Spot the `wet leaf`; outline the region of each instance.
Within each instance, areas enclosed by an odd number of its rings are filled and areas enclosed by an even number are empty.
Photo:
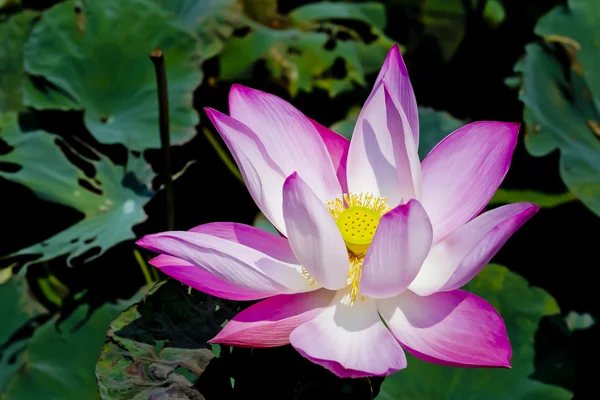
[[[156,286],[143,301],[121,314],[111,325],[96,371],[102,399],[161,399],[165,398],[198,399],[252,398],[286,400],[306,400],[318,398],[353,399],[372,399],[372,391],[376,392],[382,379],[340,379],[328,371],[304,358],[290,346],[267,349],[249,349],[207,345],[206,341],[215,336],[226,322],[253,302],[236,302],[218,299],[194,290],[187,292],[189,288],[176,281],[170,280]]]
[[[235,315],[240,308],[235,303],[211,297],[196,291],[188,293],[187,288],[178,282],[172,280],[155,286],[143,301],[123,313],[112,323],[96,369],[101,399],[168,398],[176,394],[182,399],[204,399],[202,395],[193,385],[204,371],[214,355],[210,347],[206,342],[217,334],[221,328],[221,324]]]
[[[23,109],[23,98],[22,88],[25,79],[25,75],[23,61],[23,47],[29,33],[33,25],[33,21],[37,13],[30,11],[25,11],[11,17],[4,21],[0,22],[0,66],[0,113],[19,111]],[[2,3],[0,0],[0,8],[2,8]],[[6,5],[14,3],[9,1]]]
[[[222,79],[234,79],[248,71],[256,61],[263,59],[274,78],[287,88],[294,97],[300,90],[311,91],[315,86],[327,90],[332,97],[345,90],[351,89],[354,84],[365,85],[365,75],[377,72],[394,42],[382,33],[386,22],[384,5],[376,3],[334,3],[324,2],[305,5],[295,9],[282,21],[275,19],[270,27],[246,18],[240,24],[240,30],[245,27],[246,32],[229,40],[220,58]],[[358,22],[366,26],[367,37],[364,32],[359,32],[343,21]]]
[[[238,0],[152,0],[159,6],[173,15],[176,19],[181,27],[196,35],[200,41],[200,49],[203,59],[208,59],[218,54],[224,46],[226,41],[233,32],[233,26],[238,23],[241,17],[241,8]]]
[[[571,0],[568,7],[556,8],[541,19],[535,30],[547,40],[547,44],[532,43],[526,47],[526,56],[515,68],[521,75],[522,82],[520,97],[525,104],[524,118],[527,125],[525,140],[527,150],[534,156],[543,156],[557,149],[560,151],[560,174],[569,190],[596,214],[600,214],[600,74],[597,69],[600,47],[600,30],[595,22],[600,15],[596,3],[588,0]],[[564,59],[570,60],[568,66],[563,63]]]
[[[98,154],[99,161],[87,159],[57,136],[43,131],[21,132],[15,115],[6,115],[0,125],[2,131],[0,137],[14,149],[10,152],[0,156],[0,162],[19,165],[20,169],[15,172],[0,171],[0,176],[27,186],[42,199],[74,208],[83,214],[83,219],[70,227],[43,241],[18,251],[6,257],[29,255],[39,255],[37,259],[28,262],[24,265],[50,260],[61,255],[68,255],[67,263],[93,249],[97,249],[95,254],[87,254],[81,261],[87,261],[97,257],[109,248],[123,241],[136,238],[131,227],[147,219],[143,207],[153,195],[148,186],[153,176],[151,169],[144,161],[131,156],[127,168],[116,165],[105,156]],[[66,154],[95,169],[95,175],[90,177],[67,159]]]
[[[117,304],[106,304],[89,315],[87,306],[81,307],[57,327],[54,318],[37,329],[31,338],[27,339],[20,355],[12,367],[12,374],[4,386],[0,383],[0,400],[9,400],[13,399],[26,400],[46,399],[51,400],[70,400],[93,399],[97,397],[97,388],[94,370],[110,321],[133,302],[139,300],[139,295],[129,301],[124,301]]]
[[[549,400],[564,400],[573,398],[568,390],[534,381],[528,377],[534,372],[534,336],[541,318],[545,316],[559,314],[559,309],[555,300],[542,289],[529,286],[526,280],[502,266],[490,264],[464,288],[478,295],[490,302],[498,311],[505,321],[513,350],[511,369],[475,369],[448,367],[427,363],[408,355],[408,368],[385,379],[378,399],[385,400],[413,399],[426,400],[440,400],[447,399],[458,400],[471,399],[502,400],[506,399]]]
[[[0,325],[0,395],[12,376],[19,369],[19,362],[24,344],[23,339],[17,336],[19,331],[24,328],[38,316],[46,312],[45,310],[30,293],[26,279],[22,277],[13,276],[6,281],[0,284],[0,321],[3,321]],[[8,267],[0,272],[11,271]]]
[[[201,57],[197,40],[186,31],[177,27],[163,10],[149,0],[89,0],[81,3],[81,7],[76,9],[72,1],[60,3],[43,13],[42,18],[33,30],[25,46],[25,70],[32,75],[46,80],[36,85],[27,85],[27,105],[40,109],[79,109],[85,111],[85,125],[100,143],[121,143],[133,151],[160,147],[158,127],[158,104],[154,68],[148,54],[157,47],[164,51],[169,91],[171,142],[179,145],[194,136],[199,117],[192,104],[192,94],[202,80]]]

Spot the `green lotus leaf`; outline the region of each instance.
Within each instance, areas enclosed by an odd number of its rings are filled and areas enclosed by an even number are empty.
[[[386,400],[414,399],[425,400],[441,400],[448,399],[457,400],[472,399],[505,400],[564,400],[572,398],[572,393],[562,388],[541,383],[528,378],[534,371],[534,338],[540,319],[545,316],[559,314],[559,309],[555,300],[542,289],[531,287],[525,279],[502,266],[490,264],[464,288],[478,295],[490,302],[498,311],[504,319],[513,350],[511,369],[470,369],[450,367],[430,364],[408,355],[408,368],[386,378],[377,399]]]
[[[1,380],[5,367],[0,363],[0,400],[14,399],[25,400],[43,399],[54,400],[76,400],[97,398],[97,385],[93,371],[102,347],[105,336],[111,320],[134,302],[139,301],[143,290],[131,299],[113,304],[105,304],[90,314],[88,306],[80,307],[59,326],[54,318],[37,329],[29,339],[21,346],[19,354],[11,363],[12,374],[5,382]],[[15,304],[14,300],[4,304]]]
[[[516,66],[516,71],[521,73],[521,87],[520,98],[526,106],[524,116],[527,126],[525,145],[531,155],[543,156],[558,148],[560,152],[560,174],[569,190],[596,214],[600,214],[600,73],[597,68],[600,57],[600,30],[594,21],[600,14],[596,2],[585,0],[570,0],[568,8],[558,7],[539,21],[535,30],[549,42],[558,42],[563,48],[546,44],[533,43],[527,46],[525,59]],[[565,50],[570,60],[569,66],[562,63]]]
[[[3,321],[0,325],[0,394],[20,365],[16,361],[20,356],[23,346],[23,340],[17,339],[17,332],[31,324],[37,317],[43,314],[45,310],[32,296],[25,278],[17,276],[13,276],[0,283],[0,321]],[[10,272],[12,270],[8,268],[0,271],[2,273]]]
[[[226,41],[233,32],[233,26],[238,23],[241,17],[241,8],[238,0],[153,0],[154,2],[177,18],[181,27],[186,29],[198,37],[200,41],[200,48],[203,59],[208,59],[218,54],[224,46]]]
[[[24,52],[23,47],[29,33],[33,25],[33,20],[38,14],[32,11],[25,11],[11,17],[4,21],[0,22],[0,66],[0,113],[20,111],[23,109],[23,86],[25,79],[25,74],[23,62]],[[0,2],[0,8],[2,8],[2,2]]]
[[[239,24],[249,29],[248,33],[240,37],[233,36],[228,42],[220,57],[222,79],[234,79],[251,68],[256,61],[263,59],[274,78],[282,84],[294,96],[301,90],[309,92],[315,86],[327,90],[331,96],[352,88],[354,84],[366,85],[365,75],[377,72],[394,42],[382,33],[386,22],[384,5],[377,3],[334,3],[325,2],[305,5],[295,9],[289,14],[283,23],[276,24],[276,29],[246,18]],[[368,41],[355,30],[342,24],[342,20],[358,21],[367,25],[372,37]],[[333,76],[332,69],[335,63],[341,62],[345,70],[343,76]],[[338,39],[341,35],[345,40]]]
[[[108,399],[173,398],[178,395],[185,399],[203,399],[202,395],[193,386],[214,356],[210,346],[206,342],[219,332],[223,324],[241,309],[236,303],[215,298],[194,290],[190,291],[177,281],[170,280],[165,283],[157,284],[148,294],[143,301],[123,313],[112,322],[96,371],[101,399]]]
[[[157,47],[164,52],[168,84],[172,143],[180,144],[194,136],[199,118],[192,104],[192,94],[202,80],[199,46],[193,35],[177,27],[165,11],[149,0],[90,0],[83,2],[65,1],[44,12],[25,45],[25,69],[27,73],[45,80],[36,87],[28,86],[27,105],[40,109],[80,109],[85,111],[85,125],[100,143],[121,143],[133,151],[160,147],[158,124],[158,106],[155,71],[148,54]],[[80,5],[79,12],[75,12],[75,4]]]
[[[59,137],[43,131],[21,132],[15,115],[7,114],[0,122],[0,138],[13,148],[9,153],[0,156],[0,162],[19,165],[20,169],[15,172],[0,171],[0,176],[29,187],[41,199],[71,207],[83,214],[83,219],[70,227],[43,241],[4,257],[38,255],[37,259],[25,262],[25,265],[46,261],[62,255],[68,255],[67,260],[69,265],[74,258],[83,255],[83,262],[97,257],[109,248],[123,241],[136,238],[131,227],[147,219],[143,207],[153,195],[148,186],[153,175],[149,166],[142,160],[131,156],[127,168],[116,165],[105,156],[98,154],[98,160],[87,159]],[[95,170],[95,176],[89,177],[66,158],[67,154],[81,162],[92,166]],[[92,249],[100,249],[94,254],[83,254]]]

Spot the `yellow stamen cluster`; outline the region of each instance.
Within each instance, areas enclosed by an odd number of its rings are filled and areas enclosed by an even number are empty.
[[[366,252],[373,238],[381,216],[390,210],[386,203],[386,197],[378,197],[368,193],[346,194],[326,203],[328,208],[340,231],[347,247],[350,266],[348,276],[348,283],[350,287],[349,299],[346,300],[349,305],[353,304],[358,296],[363,263]]]

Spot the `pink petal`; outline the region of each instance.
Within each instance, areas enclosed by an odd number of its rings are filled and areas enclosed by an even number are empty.
[[[344,241],[336,224],[325,205],[296,173],[289,176],[284,184],[283,195],[283,211],[289,242],[298,261],[318,283],[328,289],[334,290],[346,287],[349,268],[348,255]]]
[[[419,138],[419,123],[417,103],[411,82],[410,81],[407,69],[403,59],[398,45],[394,45],[390,50],[375,82],[374,88],[384,79],[388,82],[387,86],[394,101],[401,106],[405,114],[412,133],[414,137],[414,141],[418,148]],[[374,95],[375,89],[370,95]]]
[[[335,171],[324,144],[319,134],[309,119],[289,103],[273,95],[239,85],[233,85],[229,95],[230,115],[248,126],[258,137],[271,157],[281,169],[286,177],[296,171],[311,188],[322,202],[333,199],[342,193]]]
[[[289,337],[291,332],[302,323],[312,320],[322,312],[323,308],[329,305],[336,292],[323,289],[312,292],[288,295],[278,295],[262,301],[244,310],[227,323],[221,332],[208,343],[220,343],[234,346],[259,348],[283,346],[290,343]]]
[[[271,296],[272,292],[265,292],[239,287],[216,277],[206,270],[178,258],[166,255],[159,255],[148,262],[158,268],[167,275],[195,289],[213,296],[226,299],[239,301],[254,300],[260,299]]]
[[[294,264],[299,264],[295,257],[287,239],[282,237],[255,227],[243,224],[231,222],[214,222],[196,226],[188,231],[200,233],[214,236],[252,248],[283,262]]]
[[[368,251],[364,261],[360,284],[360,293],[375,298],[385,298],[395,296],[407,288],[417,275],[430,249],[433,235],[431,224],[424,209],[418,201],[413,199],[405,205],[401,205],[390,211],[383,216],[375,233],[375,237]]]
[[[372,193],[377,196],[387,197],[388,206],[393,207],[412,198],[420,198],[421,172],[417,151],[410,128],[401,108],[394,102],[387,88],[387,84],[384,79],[375,90],[372,96],[368,99],[359,115],[352,138],[348,155],[347,174],[348,188],[351,193]]]
[[[460,290],[438,293],[425,297],[421,297],[407,290],[396,297],[377,301],[377,308],[392,332],[408,352],[425,361],[450,366],[477,367],[509,367],[512,352],[504,323],[497,311],[486,301],[473,294]]]
[[[237,165],[243,177],[251,196],[261,211],[278,230],[285,234],[285,226],[283,221],[281,192],[285,176],[279,167],[273,160],[257,136],[244,124],[228,116],[210,108],[205,108],[206,113],[220,134],[232,154]]]
[[[327,149],[333,165],[343,193],[348,193],[346,175],[346,168],[348,152],[350,144],[350,141],[343,136],[328,128],[309,118],[310,121],[319,133]]]
[[[434,230],[434,243],[436,243],[477,215],[489,201],[504,178],[510,165],[512,154],[517,142],[519,124],[499,122],[474,122],[460,128],[443,139],[428,155],[422,163],[423,179],[423,193],[422,202],[432,222]]]
[[[179,258],[207,271],[218,278],[235,286],[272,295],[286,293],[293,293],[312,290],[309,286],[310,282],[301,275],[299,265],[289,263],[279,260],[251,247],[214,236],[195,232],[172,231],[144,236],[137,244],[150,250]]]
[[[492,258],[512,235],[531,217],[539,210],[539,206],[529,203],[517,203],[503,206],[487,212],[477,217],[452,233],[433,247],[415,281],[410,285],[410,289],[421,296],[426,296],[439,291],[447,291],[456,289],[462,286],[472,279]]]
[[[341,290],[333,300],[332,304],[314,319],[299,326],[290,334],[290,342],[305,358],[328,369],[338,376],[344,378],[357,378],[371,376],[386,376],[406,367],[406,359],[401,347],[381,321],[376,309],[374,300],[369,298],[360,299],[351,306],[345,305],[341,301],[349,292]]]

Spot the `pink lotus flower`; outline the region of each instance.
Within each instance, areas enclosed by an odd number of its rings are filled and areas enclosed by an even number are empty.
[[[238,223],[211,223],[188,230],[147,235],[137,244],[161,254],[150,262],[170,276],[205,293],[232,300],[264,300],[237,314],[211,342],[250,347],[271,347],[291,344],[305,357],[342,377],[384,376],[407,367],[404,350],[426,361],[451,366],[488,367],[510,367],[511,349],[503,320],[491,305],[477,296],[458,289],[472,279],[490,260],[513,233],[539,209],[531,203],[510,204],[479,215],[505,177],[517,141],[518,123],[474,122],[446,136],[420,164],[417,152],[419,133],[417,106],[409,77],[397,46],[389,54],[358,119],[351,142],[307,117],[279,97],[234,84],[229,95],[230,117],[212,109],[205,110],[231,151],[257,206],[280,232],[280,236]]]

